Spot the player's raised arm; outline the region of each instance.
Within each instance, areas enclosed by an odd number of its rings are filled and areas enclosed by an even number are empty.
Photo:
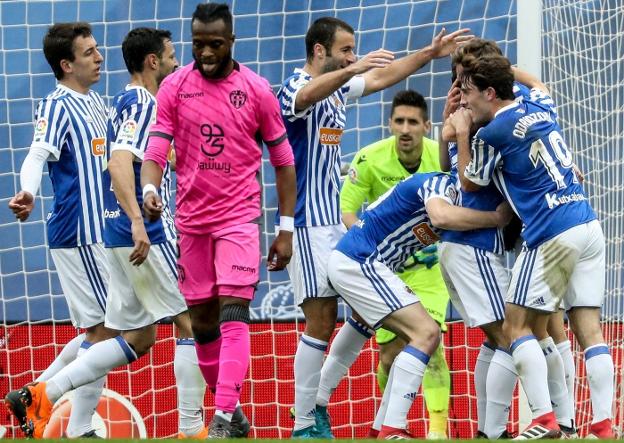
[[[453,52],[458,46],[472,38],[472,35],[466,35],[470,29],[461,29],[447,35],[444,27],[439,34],[434,37],[431,44],[415,52],[395,61],[383,68],[370,70],[363,75],[366,84],[363,95],[367,95],[386,88],[406,78],[434,59],[447,56]]]
[[[394,59],[394,55],[392,52],[382,49],[377,50],[370,53],[356,62],[355,60],[354,47],[347,44],[339,50],[345,54],[349,64],[345,68],[325,73],[312,79],[308,84],[301,89],[297,95],[295,103],[295,107],[297,111],[303,110],[315,103],[329,96],[356,75],[362,74],[374,68],[382,68],[390,64]],[[320,51],[319,57],[324,58],[323,52],[324,50],[323,46],[317,43],[314,51]]]

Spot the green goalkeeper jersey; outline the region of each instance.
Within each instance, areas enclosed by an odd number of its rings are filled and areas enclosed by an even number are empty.
[[[340,193],[341,212],[359,213],[364,203],[372,203],[397,183],[412,175],[400,162],[395,147],[396,139],[394,135],[365,147],[358,152],[350,165],[349,174]],[[448,293],[438,264],[429,269],[424,265],[418,265],[397,275],[420,297],[424,307],[439,324],[444,322],[448,300]],[[438,143],[428,138],[423,138],[423,149],[421,161],[417,173],[440,172]]]

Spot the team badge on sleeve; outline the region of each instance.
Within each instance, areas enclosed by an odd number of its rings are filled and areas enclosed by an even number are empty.
[[[349,168],[348,173],[349,180],[354,184],[357,184],[358,180],[357,170],[354,168]]]
[[[41,137],[45,136],[47,130],[48,124],[48,120],[44,117],[40,117],[37,121],[35,125],[35,133],[34,135],[36,139],[40,139]]]
[[[120,127],[117,139],[117,143],[123,143],[131,145],[133,143],[137,128],[137,123],[133,120],[126,120]]]

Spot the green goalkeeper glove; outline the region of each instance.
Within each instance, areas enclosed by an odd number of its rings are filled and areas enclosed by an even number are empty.
[[[406,270],[414,267],[418,265],[425,265],[429,270],[438,263],[437,245],[435,244],[426,247],[416,253],[412,254],[406,261],[396,272],[402,272]]]

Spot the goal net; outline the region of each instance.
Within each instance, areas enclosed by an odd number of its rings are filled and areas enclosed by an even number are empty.
[[[0,3],[0,139],[5,141],[0,147],[0,346],[0,395],[31,381],[50,363],[74,333],[53,263],[45,245],[45,218],[51,204],[52,188],[46,177],[29,221],[18,224],[7,209],[8,200],[19,190],[19,170],[32,138],[34,113],[37,103],[56,84],[41,51],[41,41],[50,23],[81,20],[90,22],[105,60],[102,78],[93,88],[109,100],[128,80],[121,52],[121,43],[128,30],[143,25],[171,30],[179,62],[190,63],[190,18],[197,2],[188,0],[5,0]],[[584,6],[556,6],[564,2],[545,2],[544,79],[553,85],[566,133],[587,176],[588,191],[604,225],[608,241],[608,299],[605,309],[605,321],[621,381],[622,261],[622,234],[619,221],[622,215],[622,36],[622,9],[617,0],[575,2]],[[424,46],[444,27],[449,31],[468,26],[475,35],[497,41],[506,55],[515,63],[518,28],[515,0],[474,0],[450,1],[428,0],[231,0],[236,38],[233,57],[267,78],[276,89],[293,69],[304,65],[304,34],[311,22],[321,16],[335,16],[349,22],[356,31],[357,54],[363,55],[381,47],[395,51],[397,58]],[[288,411],[292,405],[294,392],[292,368],[298,334],[303,328],[286,272],[268,274],[264,269],[252,309],[252,360],[242,398],[255,437],[288,437],[292,425]],[[108,394],[97,409],[98,420],[107,436],[172,437],[178,432],[172,364],[174,343],[170,324],[160,327],[158,341],[151,353],[128,367],[114,371],[107,380]],[[438,128],[450,79],[450,60],[444,59],[430,63],[406,81],[348,106],[347,127],[342,142],[344,162],[349,162],[358,149],[387,135],[389,106],[395,91],[409,87],[429,97],[430,117]],[[378,355],[371,341],[336,392],[330,405],[335,433],[340,437],[362,437],[366,434],[380,399],[374,375]],[[471,372],[482,340],[481,334],[454,321],[445,336],[447,356],[452,376],[452,392],[449,413],[449,437],[473,437],[476,426],[476,404]],[[261,170],[264,195],[263,253],[273,240],[273,220],[277,203],[274,171],[266,159]],[[420,395],[410,414],[410,426],[418,437],[426,435],[426,412]],[[586,385],[583,378],[578,387],[580,423],[587,423],[589,404]],[[6,416],[0,416],[0,424],[9,427],[9,436],[20,434]],[[517,401],[512,408],[513,423],[518,418]],[[449,319],[458,320],[455,311],[449,310]],[[624,396],[618,392],[618,406]]]
[[[601,222],[606,240],[606,297],[603,310],[603,320],[605,337],[610,347],[616,368],[615,422],[621,434],[624,414],[624,390],[622,366],[624,340],[623,319],[624,310],[623,275],[624,231],[622,227],[624,195],[623,181],[624,165],[624,53],[624,4],[617,0],[603,0],[568,2],[545,0],[543,4],[543,80],[551,89],[558,112],[564,137],[575,155],[577,163],[585,175],[584,187]],[[582,355],[577,352],[576,365],[579,375],[576,387],[577,419],[583,436],[591,418],[591,406]]]

